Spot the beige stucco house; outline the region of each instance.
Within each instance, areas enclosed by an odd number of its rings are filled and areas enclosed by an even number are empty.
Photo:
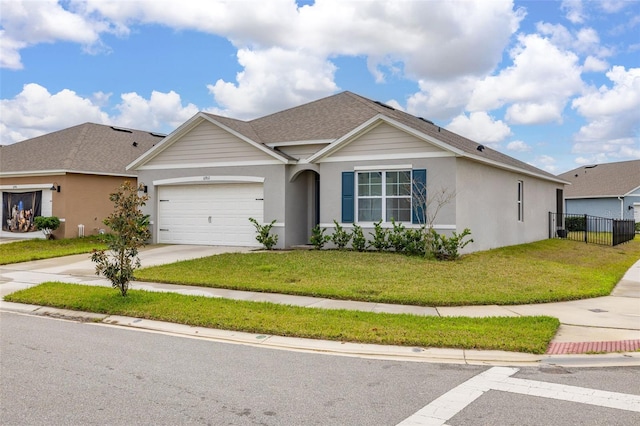
[[[62,222],[60,228],[53,234],[57,238],[76,237],[83,232],[87,235],[95,234],[105,227],[102,221],[114,210],[109,195],[126,180],[137,182],[136,171],[126,170],[126,165],[159,142],[165,135],[136,130],[89,123],[69,128],[13,144],[0,146],[0,190],[2,194],[2,225],[0,238],[42,238],[43,234],[32,226],[33,216],[58,216]]]
[[[431,122],[349,92],[345,92],[254,120],[245,121],[199,112],[127,167],[148,185],[151,198],[145,210],[151,216],[153,240],[160,243],[225,245],[257,245],[250,217],[264,223],[276,221],[273,231],[279,235],[278,247],[283,248],[308,243],[312,228],[317,224],[332,232],[335,220],[348,229],[354,222],[363,227],[366,236],[372,230],[374,222],[390,227],[392,218],[408,227],[418,227],[425,222],[425,202],[436,198],[438,193],[454,194],[452,200],[441,208],[432,224],[441,234],[470,228],[475,242],[466,248],[471,251],[540,240],[548,236],[548,213],[562,203],[562,191],[565,181],[553,175],[444,129]],[[427,197],[421,196],[426,187]]]

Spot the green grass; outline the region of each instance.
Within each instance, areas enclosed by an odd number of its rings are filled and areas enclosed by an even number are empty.
[[[553,239],[470,254],[455,262],[433,261],[391,253],[324,251],[259,252],[245,254],[226,254],[143,269],[135,273],[137,280],[313,296],[339,299],[433,306],[449,306],[494,304],[507,305],[571,300],[608,295],[630,266],[640,258],[640,238],[615,248],[566,240]]]
[[[120,296],[118,292],[109,288],[50,282],[17,292],[4,297],[7,301],[51,306],[60,308],[165,321],[205,327],[275,335],[390,345],[514,351],[541,354],[545,352],[559,325],[559,320],[549,317],[501,317],[479,318],[453,317],[426,317],[403,314],[372,313],[356,311],[305,308],[268,303],[240,301],[165,293],[130,290],[127,297]]]
[[[34,239],[0,244],[0,265],[52,258],[76,254],[88,253],[95,249],[105,249],[107,246],[101,243],[98,236],[88,236],[90,237],[54,240]]]

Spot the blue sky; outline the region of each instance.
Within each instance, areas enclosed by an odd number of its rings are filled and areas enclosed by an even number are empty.
[[[640,1],[435,1],[373,1],[327,0],[296,2],[289,0],[190,1],[68,0],[64,1],[0,0],[0,143],[9,144],[89,121],[144,130],[169,133],[200,110],[242,119],[250,119],[347,90],[430,119],[444,127],[556,174],[585,164],[640,159]]]

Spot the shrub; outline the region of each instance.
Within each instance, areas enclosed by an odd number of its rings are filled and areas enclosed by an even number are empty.
[[[582,232],[586,231],[586,218],[583,216],[574,216],[572,217],[566,217],[565,220],[566,228],[568,232]]]
[[[388,250],[391,246],[388,239],[389,235],[389,230],[384,228],[381,226],[382,220],[377,221],[379,222],[374,223],[374,233],[369,233],[374,238],[369,245],[377,250],[380,251]]]
[[[310,239],[313,246],[314,244],[315,249],[319,250],[323,248],[325,244],[331,240],[331,236],[323,234],[326,232],[326,228],[322,228],[317,224],[312,230],[312,235]]]
[[[277,220],[273,220],[270,224],[262,225],[253,218],[248,218],[254,225],[258,234],[256,237],[256,239],[259,243],[263,245],[265,249],[270,250],[277,244],[278,239],[278,235],[270,235],[271,230]]]
[[[54,216],[48,217],[40,216],[34,217],[34,223],[37,229],[42,231],[46,239],[52,239],[53,237],[52,232],[59,228],[61,223],[58,217]]]
[[[475,240],[471,239],[464,241],[465,237],[471,234],[470,229],[466,228],[464,230],[460,235],[453,231],[453,237],[446,237],[445,235],[439,234],[432,228],[430,228],[430,232],[433,239],[431,251],[437,260],[455,260],[459,258],[459,250]]]
[[[344,230],[342,226],[335,220],[334,221],[335,226],[335,230],[331,238],[332,242],[336,245],[338,249],[343,250],[352,238],[352,234],[349,232]]]
[[[390,247],[393,247],[396,252],[400,253],[405,251],[407,240],[408,233],[404,226],[400,223],[396,223],[394,219],[392,219],[392,224],[393,228],[388,234],[388,242]]]
[[[353,224],[352,239],[352,246],[354,250],[361,252],[365,250],[367,242],[365,238],[361,227],[355,223]]]

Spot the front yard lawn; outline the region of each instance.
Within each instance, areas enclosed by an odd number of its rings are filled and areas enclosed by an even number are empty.
[[[34,239],[0,244],[0,265],[38,260],[64,256],[85,253],[89,253],[94,249],[106,249],[106,245],[101,242],[98,236],[87,236],[89,237],[54,240]]]
[[[16,292],[4,297],[7,301],[51,306],[60,308],[165,321],[196,326],[284,336],[391,345],[513,351],[540,354],[545,352],[559,325],[559,320],[549,317],[500,317],[482,318],[417,316],[404,314],[390,314],[355,311],[306,308],[268,303],[240,301],[165,293],[130,290],[127,297],[123,297],[116,291],[110,288],[49,282],[38,286]]]
[[[136,272],[136,280],[324,297],[338,299],[433,306],[451,306],[496,304],[507,305],[571,300],[608,295],[630,266],[640,258],[640,238],[628,243],[613,247],[556,239],[474,253],[463,257],[457,262],[434,261],[390,253],[339,251],[292,251],[258,252],[246,254],[226,254],[142,269]]]

